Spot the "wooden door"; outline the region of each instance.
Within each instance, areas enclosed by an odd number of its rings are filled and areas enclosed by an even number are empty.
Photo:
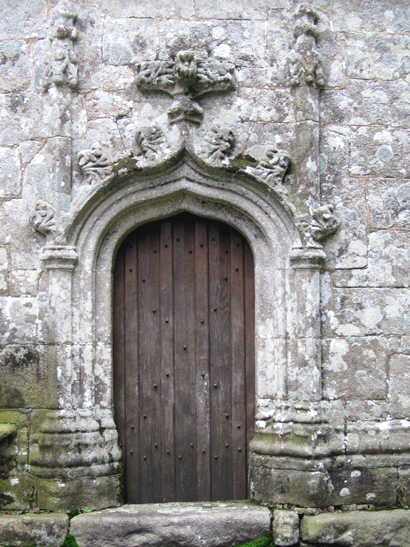
[[[247,498],[247,445],[253,434],[255,396],[254,347],[254,269],[252,253],[244,238],[237,231],[222,223],[185,214],[142,226],[126,238],[118,252],[114,273],[114,388],[115,416],[123,458],[125,501],[131,503],[243,499]]]

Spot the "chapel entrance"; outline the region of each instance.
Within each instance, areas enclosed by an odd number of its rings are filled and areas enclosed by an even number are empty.
[[[220,222],[184,214],[147,224],[132,232],[123,242],[117,255],[114,272],[114,392],[115,418],[123,454],[124,496],[127,503],[245,499],[248,495],[247,466],[248,443],[253,434],[255,410],[254,321],[254,266],[252,253],[245,239],[234,229]]]

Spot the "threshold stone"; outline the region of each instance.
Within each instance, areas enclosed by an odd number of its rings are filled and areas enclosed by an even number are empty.
[[[197,502],[195,503],[173,503],[130,505],[76,516],[71,520],[70,532],[75,537],[79,547],[160,547],[231,547],[241,545],[270,534],[271,514],[267,508],[252,505],[245,502]]]

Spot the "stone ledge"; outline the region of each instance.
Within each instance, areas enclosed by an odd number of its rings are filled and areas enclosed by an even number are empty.
[[[271,514],[267,508],[240,502],[203,502],[201,503],[176,503],[141,505],[126,505],[119,508],[78,515],[71,520],[70,533],[74,535],[79,547],[147,547],[151,546],[196,547],[230,547],[236,545],[241,545],[270,534]]]
[[[68,530],[69,519],[66,514],[28,514],[19,515],[0,515],[0,543],[1,547],[40,547],[44,546],[51,547],[61,547]]]
[[[300,532],[302,541],[314,546],[326,545],[372,547],[382,546],[403,547],[409,545],[410,531],[410,511],[404,510],[395,510],[391,511],[358,512],[342,513],[323,513],[316,516],[305,516],[302,520]]]

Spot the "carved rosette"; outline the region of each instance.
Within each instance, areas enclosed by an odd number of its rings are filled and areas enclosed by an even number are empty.
[[[207,60],[199,59],[193,51],[180,51],[177,55],[174,62],[170,61],[151,61],[143,62],[137,65],[138,70],[137,85],[142,91],[162,91],[176,99],[168,111],[169,120],[171,124],[184,121],[200,125],[203,117],[203,109],[195,100],[208,92],[226,92],[234,89],[235,85],[233,73],[234,67],[231,63],[213,60]]]
[[[324,78],[322,69],[320,65],[320,55],[317,47],[318,27],[317,29],[318,17],[317,13],[309,4],[301,4],[295,14],[295,24],[293,32],[295,38],[292,51],[290,57],[290,83],[292,87],[305,85],[312,86],[324,86]]]
[[[84,175],[85,180],[90,184],[94,182],[104,181],[112,175],[113,169],[107,152],[103,148],[99,142],[92,144],[91,148],[79,152],[78,157],[78,163]]]
[[[58,87],[65,86],[73,89],[77,87],[78,81],[78,75],[77,58],[73,48],[78,36],[75,26],[77,15],[70,7],[64,7],[56,12],[51,38],[52,44],[52,52],[50,57],[46,64],[41,82],[41,86],[45,92],[53,85]]]
[[[54,209],[50,204],[45,201],[41,200],[36,202],[34,214],[30,217],[30,221],[35,231],[43,235],[49,234],[55,231],[55,213]]]

